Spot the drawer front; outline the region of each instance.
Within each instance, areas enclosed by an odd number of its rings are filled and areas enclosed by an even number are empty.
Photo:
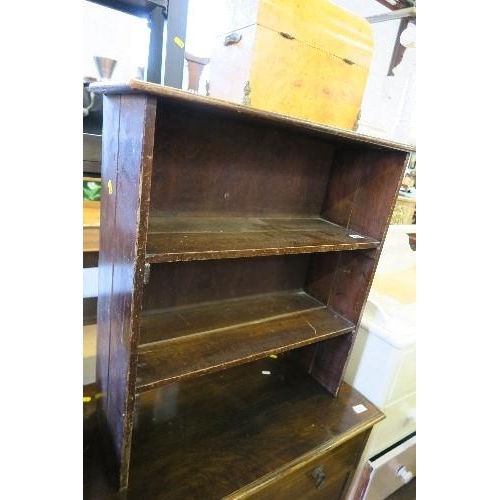
[[[334,500],[342,498],[351,475],[357,463],[358,458],[363,449],[369,430],[354,437],[350,440],[331,451],[324,454],[302,466],[284,474],[274,481],[248,496],[242,496],[238,498],[250,498],[254,500],[287,500],[294,498],[305,500],[311,499],[318,500],[323,499]]]
[[[416,393],[414,393],[398,401],[383,408],[386,418],[374,426],[372,434],[367,446],[369,455],[372,456],[382,451],[416,430]]]

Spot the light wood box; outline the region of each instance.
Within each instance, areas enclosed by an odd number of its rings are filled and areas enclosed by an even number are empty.
[[[358,118],[373,51],[373,38],[371,26],[365,19],[356,16],[332,4],[327,0],[311,0],[307,2],[292,2],[285,0],[227,0],[220,12],[228,20],[223,24],[224,29],[211,56],[210,81],[210,96],[229,101],[341,128],[354,129]]]

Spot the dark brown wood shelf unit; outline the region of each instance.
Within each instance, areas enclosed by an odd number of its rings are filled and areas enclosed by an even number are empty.
[[[254,217],[157,217],[151,216],[149,223],[146,252],[146,261],[152,263],[159,262],[263,256],[377,248],[379,241],[320,218],[276,218]]]
[[[355,325],[302,291],[294,292],[269,294],[176,308],[144,315],[141,324],[141,344],[138,349],[137,391],[140,392],[181,379],[217,371],[273,354],[285,351],[354,331]]]
[[[242,498],[284,498],[282,478],[292,474],[302,490],[316,487],[307,468],[323,458],[320,467],[331,470],[323,495],[341,494],[371,427],[382,415],[365,401],[366,411],[359,415],[338,402],[339,397],[350,405],[352,392],[341,390],[343,375],[412,147],[136,80],[126,84],[106,83],[91,84],[91,89],[104,94],[101,215],[99,239],[99,282],[96,385],[103,440],[116,465],[117,490],[127,488],[131,497],[141,498],[140,489],[155,476],[163,477],[146,491],[155,498],[219,498],[226,495]]]

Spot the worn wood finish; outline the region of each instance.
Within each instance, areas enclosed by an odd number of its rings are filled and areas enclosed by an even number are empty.
[[[116,196],[104,196],[100,200],[100,229],[92,228],[84,229],[84,235],[90,231],[110,235],[99,241],[95,241],[91,251],[101,251],[99,255],[99,265],[97,317],[96,360],[96,383],[97,391],[101,396],[98,401],[99,411],[97,415],[104,448],[106,449],[106,466],[113,471],[113,478],[115,486],[120,482],[121,454],[116,452],[116,447],[121,447],[121,442],[117,443],[120,437],[113,432],[114,422],[109,419],[108,408],[108,392],[111,328],[112,319],[111,308],[113,300],[113,272],[116,248],[112,237],[115,231]],[[109,180],[114,187],[116,185],[118,154],[118,134],[108,133],[102,140],[103,152],[101,170],[103,177]],[[110,132],[120,120],[120,96],[111,96],[107,101],[107,111],[103,119],[103,126]],[[84,251],[86,250],[84,237]]]
[[[185,106],[159,103],[159,115],[155,141],[157,145],[154,153],[151,207],[154,214],[168,214],[252,216],[317,216],[320,211],[334,152],[332,145],[325,140],[278,130],[272,127],[262,127],[236,119],[216,120],[211,113],[186,112]]]
[[[305,290],[310,294],[344,316],[354,324],[358,325],[367,295],[378,256],[378,250],[371,249],[357,252],[344,252],[320,254],[314,255],[310,263]],[[298,362],[329,391],[335,395],[343,376],[343,367],[348,356],[353,338],[351,334],[344,338],[304,348],[297,352]]]
[[[129,498],[213,498],[240,492],[243,498],[264,483],[266,488],[285,473],[349,440],[373,425],[370,410],[354,417],[329,412],[344,396],[337,392],[378,258],[410,147],[256,110],[249,109],[136,80],[128,86],[100,84],[110,104],[103,140],[103,190],[100,251],[105,253],[99,263],[100,272],[98,369],[102,409],[120,467],[119,484],[124,489],[130,471]],[[332,243],[332,222],[373,240],[353,244],[336,228]],[[153,254],[174,262],[145,261]],[[288,360],[294,368],[281,369],[281,360]],[[268,225],[266,242],[260,228]],[[284,351],[276,359],[266,356]],[[147,257],[147,247],[157,249]],[[261,255],[269,250],[278,255]]]
[[[388,189],[388,186],[399,186],[402,180],[405,166],[409,159],[409,155],[402,152],[394,151],[390,152],[364,149],[344,148],[336,154],[325,201],[321,213],[322,217],[332,222],[379,240],[384,237],[398,194],[398,189]]]
[[[270,355],[289,350],[353,331],[355,325],[303,293],[283,294],[233,301],[228,305],[224,302],[216,305],[176,309],[163,315],[158,314],[144,318],[146,323],[141,330],[148,337],[148,327],[155,330],[158,337],[164,329],[180,323],[179,330],[173,330],[174,338],[140,346],[138,352],[137,391],[143,391],[178,380],[221,370]],[[165,337],[172,335],[167,330]],[[186,334],[179,338],[179,333]],[[194,332],[189,335],[186,330]]]
[[[363,252],[345,252],[340,255],[332,282],[329,295],[328,304],[354,323],[358,323],[367,298],[379,256],[379,250],[368,250]]]
[[[316,298],[323,303],[327,305],[331,291],[332,283],[335,271],[344,252],[329,252],[327,253],[321,253],[311,256],[306,281],[304,288],[310,295]]]
[[[131,79],[124,83],[114,82],[98,82],[90,84],[90,90],[103,93],[109,95],[131,93],[142,93],[163,98],[171,102],[180,102],[189,107],[189,113],[200,110],[229,118],[237,118],[245,122],[250,122],[264,126],[270,126],[279,130],[286,130],[295,131],[301,134],[343,142],[347,144],[355,144],[358,148],[364,145],[378,146],[401,151],[414,152],[416,146],[399,142],[366,135],[340,128],[325,125],[294,117],[287,116],[280,113],[265,111],[229,102],[211,97],[197,95],[173,88],[140,80]]]
[[[142,485],[148,484],[148,495],[153,498],[199,498],[209,499],[221,498],[243,488],[249,493],[257,487],[254,481],[271,482],[277,480],[288,467],[306,463],[364,432],[382,418],[382,413],[353,389],[345,385],[338,399],[334,399],[311,379],[278,357],[264,359],[247,366],[239,367],[144,393],[138,396],[137,417],[134,435],[129,493],[133,498],[140,493]],[[368,408],[366,412],[356,415],[351,406],[362,403]]]
[[[211,301],[147,312],[142,315],[141,324],[140,345],[150,344],[192,335],[237,327],[253,323],[257,323],[271,319],[295,314],[306,311],[325,307],[325,305],[300,290],[289,291],[247,296],[219,301]]]
[[[100,205],[100,231],[109,237],[103,237],[101,242],[96,244],[92,249],[94,251],[101,250],[99,257],[99,266],[97,320],[98,329],[97,338],[97,353],[96,376],[97,389],[102,396],[100,400],[102,411],[102,426],[106,425],[108,389],[109,354],[111,319],[111,305],[113,293],[113,270],[115,258],[114,240],[110,236],[115,233],[116,196],[110,196],[102,195]],[[118,134],[112,133],[120,118],[120,96],[112,96],[107,99],[107,111],[105,117],[103,114],[103,126],[108,132],[103,138],[102,176],[114,186],[116,185],[118,154]],[[99,233],[96,229],[92,227],[92,231]],[[84,251],[86,250],[84,238]],[[84,233],[90,229],[84,229]]]
[[[326,389],[334,396],[336,396],[343,378],[345,364],[348,358],[354,339],[354,333],[350,333],[344,336],[330,339],[322,343],[318,343],[314,345],[314,354],[312,362],[310,364],[309,373]],[[306,352],[306,359],[310,359],[310,355]]]
[[[347,485],[360,456],[360,452],[363,448],[370,431],[365,431],[331,451],[320,456],[312,461],[294,468],[289,468],[280,479],[253,491],[247,498],[258,500],[287,500],[293,498],[304,500],[330,500],[343,498],[343,494],[347,491]],[[324,473],[324,479],[315,479],[314,472]],[[239,498],[239,493],[228,496],[227,500]]]
[[[397,197],[398,191],[409,157],[407,153],[360,150],[346,148],[337,151],[331,173],[330,181],[321,215],[326,219],[383,241]],[[358,326],[371,285],[382,246],[376,249],[359,252],[343,252],[336,257],[329,255],[318,257],[313,261],[308,278],[313,295],[323,300],[327,297],[327,304]],[[348,337],[331,341],[332,347],[324,343],[316,349],[311,348],[303,350],[304,364],[310,367],[311,374],[332,393],[336,393],[343,377],[345,362],[348,358],[353,338]],[[335,269],[331,269],[335,258]]]
[[[196,304],[209,301],[215,301],[276,292],[301,289],[305,281],[309,260],[309,255],[278,256],[234,259],[225,259],[210,261],[196,261],[156,264],[151,265],[149,282],[144,288],[143,309],[144,311]]]
[[[363,236],[358,233],[317,218],[295,218],[289,219],[222,217],[158,217],[150,221],[146,261],[151,262],[170,262],[174,261],[229,258],[336,251],[378,247],[379,241]]]
[[[117,141],[106,152],[115,153],[110,159],[103,159],[103,192],[101,196],[101,220],[100,249],[100,270],[104,269],[103,277],[99,272],[98,347],[101,368],[96,376],[105,399],[105,424],[113,442],[115,456],[120,465],[119,487],[127,486],[135,386],[136,347],[139,329],[139,313],[141,305],[142,287],[135,287],[136,283],[141,282],[144,265],[146,234],[151,168],[155,111],[155,101],[143,96],[122,96],[104,100],[105,113],[114,117],[113,121],[105,120],[103,130],[103,144],[109,141]],[[114,224],[108,233],[106,224]],[[109,359],[102,359],[102,354],[107,354]],[[101,296],[106,299],[101,306]]]
[[[88,500],[99,499],[188,498],[219,499],[226,495],[236,498],[258,498],[265,493],[267,487],[274,487],[289,483],[289,477],[314,468],[316,461],[327,464],[328,482],[363,450],[362,441],[374,424],[382,419],[383,415],[359,393],[344,383],[337,398],[333,399],[312,382],[292,369],[276,370],[269,376],[261,376],[262,369],[276,367],[279,360],[265,360],[253,365],[256,369],[250,377],[242,367],[231,377],[232,369],[222,376],[209,376],[209,383],[200,385],[205,378],[161,388],[139,395],[137,426],[147,442],[134,441],[133,455],[142,467],[133,467],[129,489],[120,494],[113,488],[111,471],[106,470],[99,443],[95,438],[95,386],[84,386],[84,395],[90,399],[84,406],[84,484],[83,499]],[[182,456],[182,450],[187,450],[192,442],[198,443],[194,462],[176,463],[176,455],[168,460],[169,452],[162,454],[162,448],[177,450],[177,456]],[[282,429],[276,419],[283,404],[286,428]],[[351,408],[357,404],[364,404],[369,410],[357,415]],[[230,456],[224,458],[223,444],[232,441]],[[298,392],[287,389],[290,380],[295,381],[298,376]],[[261,448],[251,447],[253,437],[266,444]],[[154,455],[148,452],[148,446],[152,442]],[[330,475],[330,459],[336,467]],[[175,478],[170,480],[167,471],[173,471]],[[201,414],[190,412],[200,406]],[[222,474],[223,485],[217,478]],[[288,406],[288,395],[293,396]]]
[[[310,267],[310,272],[308,277],[310,285],[306,289],[311,289],[313,296],[324,300],[327,296],[327,304],[353,323],[358,326],[363,308],[367,298],[380,251],[374,249],[357,252],[341,252],[334,256],[326,254],[324,258],[314,260],[315,265]],[[336,394],[344,373],[344,366],[348,357],[353,338],[350,337],[321,346],[315,349],[312,363],[310,362],[311,352],[305,349],[303,354],[310,369],[310,373],[329,391]]]

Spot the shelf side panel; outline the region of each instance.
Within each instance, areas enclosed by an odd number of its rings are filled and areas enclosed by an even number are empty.
[[[385,151],[363,147],[355,149],[338,149],[334,161],[330,181],[322,211],[322,217],[330,221],[381,241],[385,235],[397,198],[405,167],[409,158],[409,153],[394,151]]]
[[[337,151],[322,212],[322,216],[326,219],[376,239],[383,243],[395,204],[409,154],[401,152],[391,152],[361,147],[357,149],[348,148]],[[327,305],[358,326],[371,285],[381,251],[382,244],[376,249],[357,252],[343,252],[337,258],[330,255],[317,256],[309,271],[308,279],[313,291],[313,295],[323,300],[327,297]],[[333,394],[337,394],[354,339],[355,334],[326,342],[317,347],[304,348],[301,354],[302,364],[308,367],[312,376]],[[333,273],[333,259],[336,259]],[[327,284],[330,271],[330,285]]]
[[[143,96],[124,95],[112,99],[105,97],[104,102],[106,119],[103,130],[103,189],[101,205],[100,260],[99,265],[99,302],[103,301],[98,310],[98,384],[102,395],[101,422],[105,435],[111,440],[118,471],[119,488],[127,486],[135,390],[136,350],[139,327],[139,313],[141,305],[151,170],[151,164],[156,103],[154,99]]]
[[[102,396],[99,402],[101,408],[107,409],[107,396],[109,357],[109,350],[111,319],[111,303],[114,255],[116,250],[113,238],[105,237],[98,242],[99,254],[98,258],[99,272],[98,287],[97,318],[98,324],[97,345],[96,380],[97,390]],[[115,124],[119,124],[120,116],[120,96],[112,96],[105,100],[107,112],[103,116],[103,126],[108,132],[102,137],[102,177],[107,179],[112,185],[116,186],[118,154],[118,135],[113,132]],[[102,195],[100,203],[100,230],[103,234],[114,235],[115,227],[116,196],[110,196]]]

